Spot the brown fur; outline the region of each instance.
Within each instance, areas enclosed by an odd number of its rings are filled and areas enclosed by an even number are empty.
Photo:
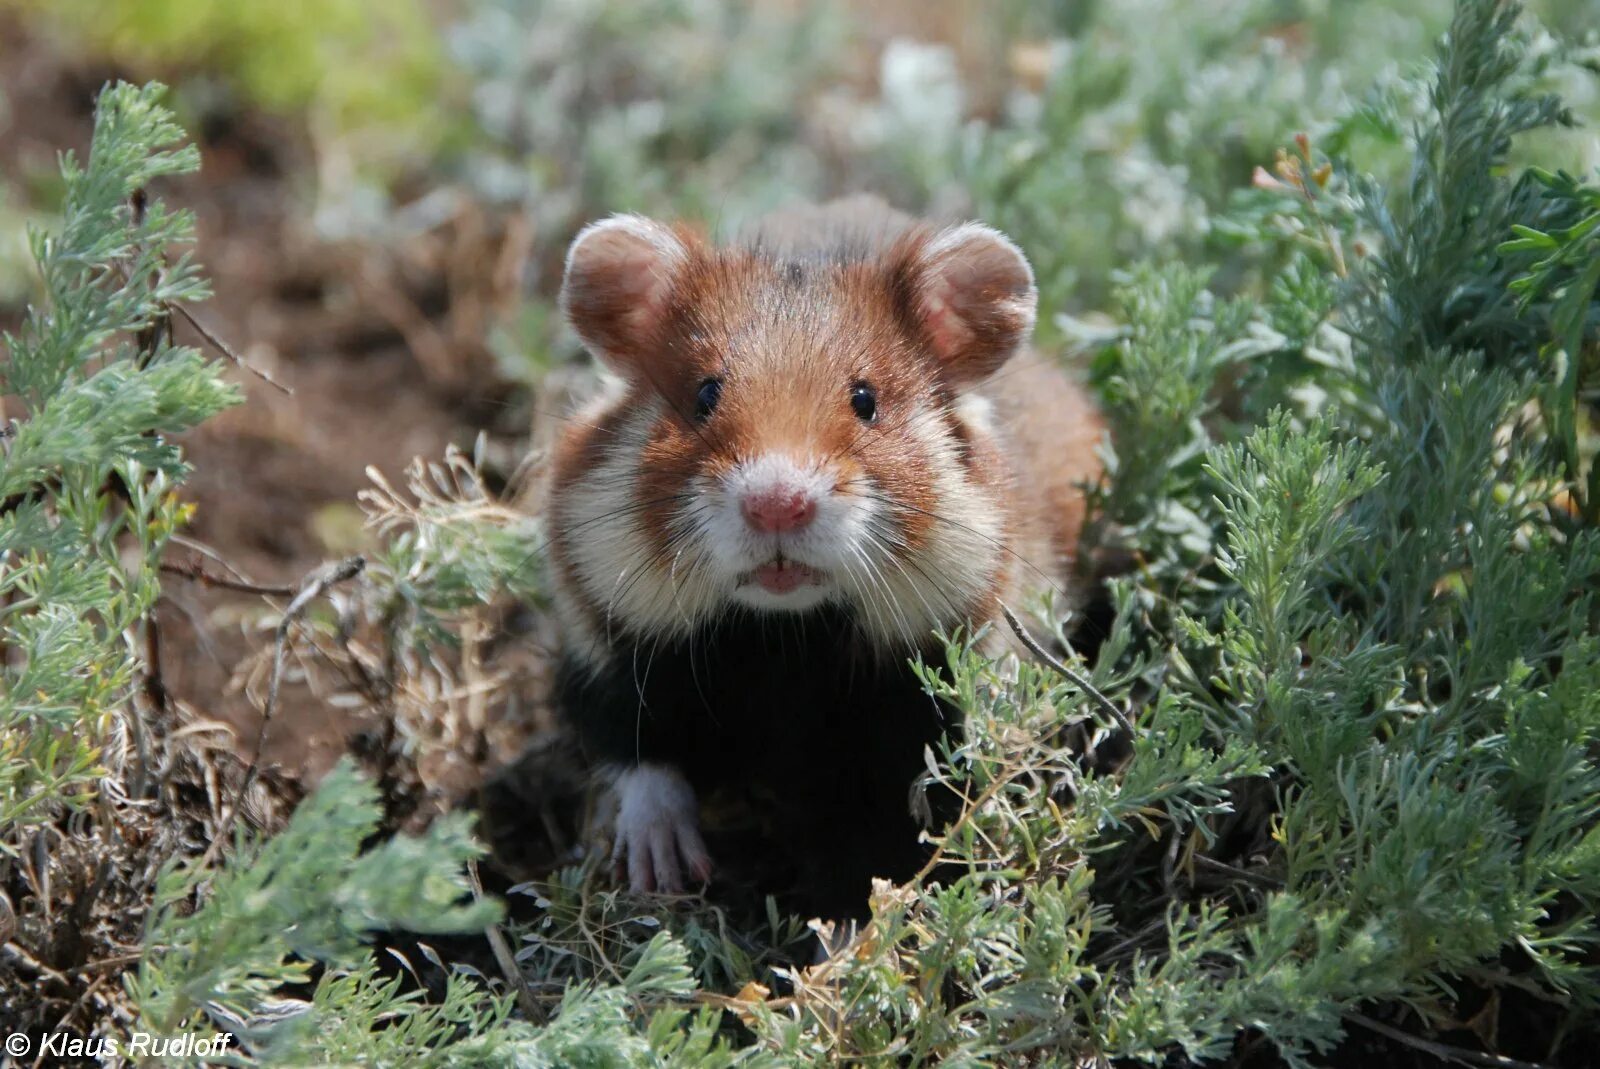
[[[1031,349],[1018,354],[986,384],[986,392],[996,406],[996,423],[1005,437],[1005,452],[1010,469],[1014,548],[1022,559],[1072,592],[1082,582],[1077,557],[1087,506],[1084,487],[1098,479],[1103,467],[1097,450],[1105,429],[1103,419],[1080,387]],[[1037,575],[1020,579],[1020,585],[1038,585]]]
[[[772,217],[737,246],[715,249],[685,229],[653,231],[672,249],[667,268],[653,270],[629,255],[610,273],[576,264],[569,271],[565,305],[577,330],[627,381],[621,392],[568,430],[552,461],[552,499],[558,503],[626,445],[620,428],[654,410],[631,465],[628,514],[576,523],[555,509],[550,544],[558,589],[592,633],[608,617],[607,592],[581,580],[573,564],[574,545],[608,523],[637,524],[648,546],[654,578],[619,574],[617,583],[661,581],[682,563],[673,559],[695,478],[715,477],[759,452],[789,450],[827,459],[841,496],[864,491],[869,482],[893,500],[897,535],[910,555],[957,527],[996,522],[1001,550],[970,585],[976,593],[941,614],[945,626],[994,618],[1000,600],[1017,601],[1048,586],[1070,587],[1072,558],[1084,518],[1083,494],[1076,484],[1098,475],[1099,418],[1076,385],[1031,352],[1013,353],[1031,322],[1032,281],[999,246],[923,226],[869,198],[801,208]],[[942,499],[936,482],[946,463],[932,452],[923,426],[931,412],[939,441],[994,516],[949,515],[972,504]],[[849,409],[849,390],[859,381],[877,389],[879,420],[866,426]],[[700,425],[693,418],[698,389],[710,377],[724,381],[716,417]],[[970,423],[958,404],[968,390],[992,400],[992,434]]]

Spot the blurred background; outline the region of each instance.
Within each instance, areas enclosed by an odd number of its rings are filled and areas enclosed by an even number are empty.
[[[191,436],[193,535],[261,582],[293,582],[323,559],[369,548],[355,494],[370,483],[368,466],[395,480],[411,459],[478,442],[490,486],[503,486],[591,374],[553,306],[565,244],[585,221],[622,209],[696,221],[725,234],[775,205],[869,189],[908,211],[983,219],[1014,235],[1033,259],[1042,289],[1040,344],[1061,355],[1095,322],[1119,270],[1141,260],[1193,259],[1222,265],[1213,288],[1242,294],[1269,282],[1246,250],[1279,193],[1261,187],[1279,150],[1303,130],[1329,156],[1358,155],[1363,171],[1394,179],[1408,160],[1403,117],[1424,101],[1419,66],[1449,18],[1449,0],[1057,0],[1042,2],[723,0],[0,0],[0,325],[13,325],[34,292],[25,232],[59,201],[58,152],[86,149],[94,94],[108,79],[161,79],[204,157],[201,174],[160,192],[199,215],[198,256],[215,286],[201,319],[265,377],[238,375],[250,398]],[[175,585],[162,608],[170,688],[193,714],[247,727],[253,715],[237,676],[259,608]],[[1600,1],[1535,0],[1547,77],[1585,120],[1600,118],[1593,82],[1576,74],[1596,62]],[[336,699],[307,683],[269,742],[268,759],[315,772],[344,750],[352,730]],[[1518,147],[1577,173],[1592,173],[1600,154],[1591,123]],[[535,714],[505,709],[507,753]]]

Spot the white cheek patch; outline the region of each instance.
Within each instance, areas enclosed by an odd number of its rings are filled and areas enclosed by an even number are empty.
[[[699,829],[698,806],[692,788],[684,776],[671,766],[646,763],[619,773],[614,787],[618,805],[613,865],[625,871],[633,891],[679,893],[685,888],[685,874],[702,883],[711,875],[711,861]]]
[[[1002,502],[993,490],[972,481],[939,414],[929,409],[908,421],[906,434],[916,442],[933,482],[932,504],[923,515],[886,504],[882,510],[897,523],[875,522],[868,567],[856,569],[868,577],[851,593],[862,609],[863,622],[878,641],[889,646],[919,645],[938,629],[969,623],[967,614],[993,587],[1006,552]],[[982,397],[968,395],[958,402],[957,414],[975,436],[985,436],[992,425],[992,406]],[[926,530],[916,551],[906,548],[898,533],[900,522],[926,521]]]
[[[602,461],[553,503],[553,523],[565,532],[568,553],[584,597],[600,614],[602,631],[608,635],[622,629],[652,635],[682,634],[691,630],[722,600],[704,565],[705,551],[689,531],[664,555],[644,527],[646,503],[640,501],[638,458],[648,443],[650,427],[660,415],[659,404],[646,403],[614,429]],[[679,514],[695,514],[704,506],[694,500],[677,505]],[[694,487],[685,484],[684,495],[691,495]]]
[[[894,489],[864,477],[841,489],[824,463],[771,451],[746,460],[720,478],[701,477],[684,484],[685,500],[672,504],[671,548],[664,554],[646,529],[643,503],[638,500],[638,458],[660,413],[659,404],[643,404],[616,427],[603,461],[553,504],[552,519],[564,532],[581,596],[600,616],[596,645],[622,630],[659,637],[688,635],[733,603],[766,612],[799,613],[831,600],[854,605],[866,633],[887,648],[903,649],[922,644],[934,631],[968,622],[965,614],[993,588],[1006,552],[1003,504],[995,491],[971,480],[943,418],[932,409],[917,414],[904,429],[923,458],[934,489],[927,517],[893,505]],[[753,531],[741,512],[743,496],[780,487],[803,492],[815,501],[816,513],[806,526],[778,534]],[[777,594],[749,581],[750,572],[779,558],[818,570],[822,581]],[[980,395],[969,393],[958,400],[956,413],[973,437],[989,437],[995,421],[992,405]],[[902,524],[926,520],[927,530],[915,553],[903,545]],[[619,402],[615,398],[595,411],[597,423]]]

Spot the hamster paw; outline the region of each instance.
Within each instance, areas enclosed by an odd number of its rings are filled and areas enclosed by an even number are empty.
[[[612,865],[619,880],[625,872],[632,890],[639,892],[681,893],[684,889],[684,872],[703,884],[710,877],[712,864],[698,826],[698,808],[692,787],[678,770],[666,765],[643,764],[622,772],[615,784],[618,806]]]

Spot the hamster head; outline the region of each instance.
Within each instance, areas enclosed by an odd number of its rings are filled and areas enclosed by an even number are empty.
[[[636,216],[617,216],[584,229],[570,248],[563,291],[564,310],[583,342],[618,378],[611,392],[569,427],[556,453],[549,513],[558,593],[598,641],[623,629],[637,636],[690,633],[729,610],[795,615],[831,602],[848,609],[870,641],[895,650],[918,645],[935,629],[987,615],[1006,570],[1007,468],[978,387],[1024,343],[1033,326],[1036,298],[1031,270],[1016,246],[981,224],[913,229],[869,254],[783,259],[754,248],[714,248],[692,234]]]

